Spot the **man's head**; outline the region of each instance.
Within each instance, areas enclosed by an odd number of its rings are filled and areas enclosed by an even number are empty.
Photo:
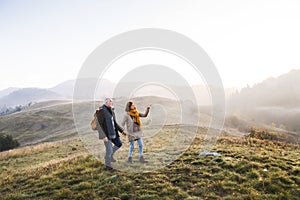
[[[105,98],[104,102],[106,106],[110,108],[111,107],[112,107],[113,102],[111,98]]]

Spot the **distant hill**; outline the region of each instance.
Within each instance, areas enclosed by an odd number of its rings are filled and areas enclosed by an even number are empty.
[[[113,90],[116,84],[108,80],[104,79],[100,80],[103,82],[99,83],[98,84],[98,79],[94,78],[84,78],[86,79],[74,80],[69,80],[59,84],[52,88],[48,89],[52,91],[59,94],[64,97],[69,99],[73,98],[74,90],[76,82],[77,80],[77,84],[79,82],[84,86],[81,88],[76,88],[77,93],[77,97],[79,97],[85,99],[94,99],[94,96],[97,97],[112,96]],[[99,86],[94,92],[93,90],[95,86],[95,85]]]
[[[61,83],[54,87],[50,88],[8,88],[4,90],[0,91],[0,109],[2,108],[13,107],[21,105],[26,105],[31,102],[39,102],[47,100],[61,100],[72,99],[75,86],[77,80],[69,80]],[[93,100],[94,98],[98,98],[102,100],[104,97],[113,95],[113,91],[115,84],[107,80],[102,80],[101,84],[97,84],[99,79],[90,78],[82,79],[78,81],[84,84],[82,88],[78,87],[76,90],[77,98],[80,98],[88,100]],[[97,87],[94,91],[95,85],[101,85]]]
[[[21,89],[19,88],[14,87],[10,87],[6,89],[0,91],[0,98],[10,94],[11,93],[15,91]]]
[[[113,95],[120,97],[129,96],[131,95],[137,97],[149,96],[153,96],[177,100],[179,99],[183,101],[187,100],[191,102],[200,106],[204,106],[211,105],[211,95],[208,87],[204,85],[184,85],[186,86],[178,85],[162,85],[150,82],[151,83],[137,82],[128,82],[117,85]],[[233,94],[235,90],[234,88],[224,88],[225,98],[227,98]]]
[[[299,125],[300,117],[300,70],[293,70],[288,73],[280,76],[276,78],[270,78],[262,82],[251,87],[244,88],[238,93],[232,95],[228,102],[227,107],[229,115],[230,114],[238,113],[240,115],[244,115],[252,118],[252,120],[261,122],[278,127],[284,127],[288,130],[295,131],[300,131],[300,123]]]
[[[46,100],[53,99],[60,99],[64,98],[60,95],[52,91],[46,89],[32,88],[24,88],[12,92],[9,94],[1,98],[0,99],[0,105],[10,106],[23,105],[27,104],[30,102]]]
[[[89,100],[102,100],[106,97],[119,97],[130,96],[132,95],[136,97],[149,96],[154,96],[172,99],[177,99],[178,97],[182,100],[191,100],[191,94],[197,96],[192,99],[196,98],[199,100],[198,105],[211,105],[211,97],[207,87],[203,85],[183,86],[169,83],[167,86],[151,83],[146,85],[142,82],[137,80],[139,82],[123,82],[118,84],[102,78],[101,82],[95,78],[86,78],[78,80],[69,80],[61,83],[51,88],[25,88],[21,89],[17,88],[10,88],[0,91],[3,96],[0,96],[0,108],[12,107],[22,105],[24,106],[32,101],[39,102],[57,98],[57,100],[68,100],[72,99],[75,91],[76,99]],[[236,90],[232,88],[225,88],[225,94],[227,98],[229,96]]]
[[[230,100],[229,105],[236,107],[237,104],[241,106],[238,106],[243,108],[257,106],[262,107],[286,107],[284,108],[299,107],[300,105],[300,70],[293,70],[288,73],[280,76],[276,78],[270,78],[260,83],[256,84],[251,88],[250,87],[244,88],[238,93],[231,96]]]
[[[56,87],[53,87],[48,89],[58,94],[60,94],[60,95],[68,98],[72,98],[73,94],[74,86],[75,84],[75,80],[70,80],[66,81],[55,86]]]

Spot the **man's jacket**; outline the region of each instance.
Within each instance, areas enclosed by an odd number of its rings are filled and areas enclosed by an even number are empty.
[[[100,128],[99,126],[98,130],[99,134],[99,138],[102,139],[106,137],[111,140],[116,138],[119,137],[118,131],[121,132],[123,132],[124,131],[122,127],[117,124],[116,119],[114,111],[110,108],[108,108],[105,104],[100,107],[98,112],[96,113]]]

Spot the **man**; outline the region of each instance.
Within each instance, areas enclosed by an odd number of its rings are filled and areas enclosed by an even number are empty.
[[[111,98],[105,98],[104,103],[99,109],[96,113],[100,128],[98,128],[99,136],[100,139],[103,139],[105,145],[106,151],[105,160],[106,170],[110,171],[114,170],[111,166],[111,162],[116,162],[116,161],[113,157],[113,155],[122,145],[118,132],[120,132],[124,135],[126,135],[123,128],[121,127],[117,124],[115,114],[112,107],[113,102]]]

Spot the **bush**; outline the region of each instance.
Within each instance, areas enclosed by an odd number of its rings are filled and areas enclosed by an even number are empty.
[[[275,135],[272,135],[269,131],[265,130],[261,130],[253,128],[252,127],[249,131],[248,137],[255,138],[262,140],[269,140],[276,139]]]
[[[13,138],[11,135],[0,135],[0,152],[3,151],[4,151],[18,147],[20,145],[18,141],[14,139]]]

